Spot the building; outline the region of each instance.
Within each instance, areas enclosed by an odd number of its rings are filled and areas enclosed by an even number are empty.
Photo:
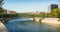
[[[4,10],[3,14],[10,14],[10,10]]]
[[[16,12],[14,11],[10,11],[10,14],[16,14]]]
[[[3,14],[16,14],[16,12],[14,11],[8,10],[4,10]]]
[[[51,4],[51,10],[57,8],[58,8],[58,4]]]
[[[28,14],[40,14],[40,12],[25,12]]]
[[[8,10],[4,10],[3,13],[3,17],[5,18],[12,17],[17,14],[16,13],[15,11]],[[14,15],[13,16],[13,14],[14,14]]]

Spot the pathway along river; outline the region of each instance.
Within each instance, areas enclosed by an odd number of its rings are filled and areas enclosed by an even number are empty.
[[[9,31],[10,32],[60,32],[60,27],[51,26],[46,24],[41,23],[34,21],[33,21],[28,18],[17,18],[19,19],[14,19],[10,20],[6,23],[5,24],[5,25]]]

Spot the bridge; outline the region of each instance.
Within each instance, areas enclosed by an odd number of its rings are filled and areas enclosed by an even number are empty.
[[[41,22],[41,21],[43,18],[38,17],[34,17],[29,19],[37,22]]]
[[[34,17],[30,18],[30,20],[38,22],[42,22],[40,21],[44,18],[37,17]],[[14,18],[3,18],[5,19],[1,18],[0,17],[0,21],[3,23],[4,23],[12,19],[16,19]]]
[[[42,21],[40,20],[44,19],[39,17],[35,17],[34,16],[33,21],[40,22]]]

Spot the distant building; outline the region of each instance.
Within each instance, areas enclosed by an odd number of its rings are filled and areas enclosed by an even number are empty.
[[[28,14],[40,14],[40,12],[25,12]]]
[[[16,12],[14,11],[10,11],[10,14],[16,14]]]
[[[58,8],[58,4],[51,4],[51,10],[57,8]]]
[[[45,12],[25,12],[28,14],[48,14]]]

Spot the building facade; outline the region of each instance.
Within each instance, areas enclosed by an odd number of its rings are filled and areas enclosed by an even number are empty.
[[[10,14],[10,10],[4,10],[3,14]]]
[[[58,4],[51,4],[51,10],[57,8],[58,8]]]
[[[10,14],[16,14],[16,12],[14,11],[10,11]]]
[[[16,14],[16,12],[15,11],[5,10],[4,10],[3,14]]]

